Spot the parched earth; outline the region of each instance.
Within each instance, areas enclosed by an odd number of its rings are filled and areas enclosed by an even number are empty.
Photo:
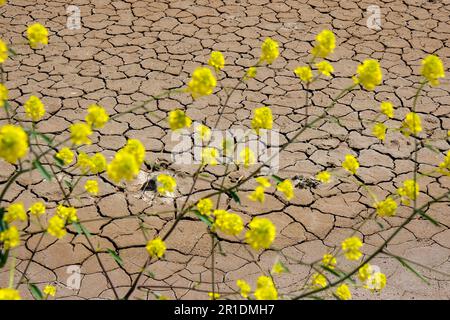
[[[103,105],[111,115],[128,110],[164,90],[184,87],[195,67],[205,64],[212,49],[223,51],[227,64],[220,76],[219,87],[231,87],[258,58],[262,41],[269,36],[280,43],[281,55],[271,66],[258,68],[258,76],[235,90],[216,129],[249,127],[253,108],[263,105],[270,106],[274,114],[274,127],[280,130],[280,144],[292,137],[305,120],[305,92],[293,72],[294,68],[305,63],[316,34],[325,28],[333,30],[337,38],[336,50],[331,59],[336,73],[331,80],[319,80],[313,86],[311,114],[318,115],[337,92],[349,84],[359,62],[367,58],[380,59],[384,75],[383,84],[373,92],[358,90],[343,98],[317,128],[308,130],[279,157],[279,176],[286,178],[302,175],[307,178],[324,169],[338,167],[347,152],[358,155],[361,165],[359,176],[380,199],[393,192],[406,178],[412,178],[414,143],[397,132],[390,131],[382,144],[371,135],[370,120],[375,118],[381,101],[391,100],[396,107],[396,118],[385,123],[395,129],[410,109],[419,79],[420,59],[431,53],[439,55],[450,72],[450,1],[401,0],[395,1],[245,0],[215,1],[146,1],[74,0],[69,3],[80,7],[82,28],[74,31],[67,28],[66,1],[42,1],[9,0],[0,10],[1,37],[19,53],[4,65],[12,107],[19,107],[17,118],[23,118],[20,107],[32,93],[41,97],[49,113],[37,128],[42,132],[56,134],[62,139],[68,135],[66,129],[72,122],[83,119],[88,106],[93,103]],[[140,110],[114,119],[93,138],[93,145],[82,149],[87,152],[103,152],[108,159],[131,138],[139,138],[147,149],[147,163],[138,180],[121,188],[113,185],[103,174],[100,178],[101,196],[96,198],[81,196],[73,201],[86,228],[93,234],[92,241],[102,252],[98,254],[122,296],[148,257],[144,247],[146,239],[167,233],[174,220],[174,213],[156,213],[181,207],[190,188],[196,165],[171,164],[171,152],[175,145],[165,119],[171,109],[184,108],[193,120],[214,126],[225,97],[222,89],[213,95],[194,101],[186,94],[172,94],[169,99],[148,103],[148,112]],[[337,246],[373,212],[372,202],[365,189],[345,178],[334,177],[331,184],[296,190],[295,200],[288,202],[271,188],[264,205],[255,205],[245,197],[255,186],[248,183],[241,193],[242,205],[223,197],[221,205],[241,215],[246,223],[255,215],[271,218],[279,231],[272,250],[261,253],[249,252],[234,239],[224,239],[215,254],[215,278],[219,292],[235,291],[235,280],[245,278],[254,286],[256,278],[281,258],[291,271],[275,278],[281,294],[295,293],[312,270],[293,261],[313,262]],[[427,213],[442,224],[437,226],[422,218],[416,218],[387,246],[387,250],[442,272],[416,268],[428,280],[429,286],[390,257],[380,256],[372,262],[388,275],[388,286],[378,295],[355,289],[354,298],[450,299],[450,252],[450,212],[448,203],[437,203]],[[27,274],[28,280],[41,286],[53,282],[58,288],[57,298],[110,299],[113,295],[93,253],[82,236],[72,228],[69,235],[58,241],[47,235],[39,246]],[[156,287],[155,292],[174,298],[206,299],[207,293],[188,288],[211,290],[211,241],[204,224],[190,216],[179,224],[167,243],[166,258],[151,265],[141,285],[171,287],[173,291]],[[422,117],[425,134],[439,153],[423,146],[417,154],[421,172],[427,172],[441,161],[449,146],[445,139],[450,128],[450,91],[448,79],[440,87],[426,88],[418,103],[418,112]],[[48,204],[50,215],[62,196],[56,183],[43,181],[37,172],[20,178],[7,195],[7,201],[22,201],[27,205],[41,198]],[[404,220],[412,210],[403,206],[396,217],[381,221],[383,228],[372,220],[356,232],[364,241],[363,252],[371,254]],[[162,199],[140,189],[148,174],[155,175],[159,170],[177,176],[178,186],[174,199]],[[39,21],[50,30],[49,46],[33,51],[24,43],[26,26]],[[420,179],[421,191],[419,205],[447,191],[450,186],[449,178],[424,177]],[[39,239],[38,226],[26,226],[22,247],[17,251],[17,270],[23,270]],[[381,31],[369,29],[366,25],[369,5],[378,5],[381,10]],[[82,282],[79,290],[67,287],[69,266],[80,266]],[[195,189],[193,200],[198,199],[212,188],[210,182],[202,180]],[[15,168],[1,161],[0,183],[4,183]],[[220,180],[225,168],[219,166],[207,169],[209,179]],[[115,250],[125,263],[120,267],[106,251],[106,247]],[[137,290],[132,298],[155,298],[146,290]],[[0,286],[7,286],[8,272],[5,268],[0,276]],[[231,175],[234,182],[249,171],[241,170]],[[20,289],[24,297],[30,297],[24,284]],[[337,176],[345,176],[341,170],[335,170]],[[340,265],[348,264],[340,257]]]

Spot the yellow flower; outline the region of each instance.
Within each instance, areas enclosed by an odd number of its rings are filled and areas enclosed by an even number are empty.
[[[324,275],[317,273],[316,273],[312,275],[311,285],[315,288],[323,288],[327,286],[327,281]]]
[[[248,197],[251,201],[257,201],[261,203],[264,203],[265,199],[265,188],[262,186],[257,186],[255,189]]]
[[[45,109],[44,105],[38,97],[34,96],[30,96],[30,97],[26,102],[24,106],[25,111],[27,116],[33,120],[34,122],[38,121],[43,117],[45,113]]]
[[[259,300],[277,300],[278,298],[278,294],[272,279],[270,277],[264,276],[260,276],[257,281],[257,287],[254,293],[256,299]]]
[[[157,190],[160,194],[165,195],[163,194],[174,192],[177,184],[176,185],[176,180],[172,177],[168,175],[164,174],[160,174],[157,178],[158,185]]]
[[[387,130],[386,126],[382,123],[377,123],[373,126],[372,130],[372,134],[377,138],[383,141],[385,138],[386,130]]]
[[[389,118],[393,118],[394,116],[394,108],[392,103],[388,101],[383,101],[382,103],[381,101],[380,108],[381,112],[387,116]]]
[[[401,132],[406,136],[412,135],[410,134],[416,135],[422,131],[421,120],[420,116],[413,112],[409,112],[406,116],[402,124]]]
[[[56,287],[51,285],[46,285],[43,290],[43,293],[48,296],[55,296],[56,294]]]
[[[80,152],[78,156],[77,162],[76,166],[80,168],[82,173],[85,174],[93,170],[94,168],[94,164],[91,159],[86,153],[82,152]]]
[[[4,85],[0,83],[0,108],[5,106],[5,103],[8,99],[8,90]]]
[[[266,38],[263,43],[261,47],[262,52],[260,58],[259,57],[259,62],[264,62],[265,60],[268,64],[272,64],[275,59],[279,56],[279,47],[278,43],[270,38]]]
[[[198,201],[197,206],[198,211],[203,215],[208,216],[210,216],[212,208],[213,208],[213,203],[210,198],[206,198]]]
[[[449,176],[450,176],[450,150],[448,150],[446,155],[444,159],[439,165],[438,171],[443,174]]]
[[[16,227],[14,226],[10,226],[9,228],[4,231],[0,232],[0,241],[3,245],[3,249],[5,250],[9,250],[18,246],[19,246],[20,242],[20,235]]]
[[[88,107],[88,113],[85,119],[86,121],[91,127],[96,128],[102,128],[108,122],[109,118],[108,114],[104,108],[98,105],[93,104]]]
[[[28,27],[27,32],[27,37],[32,48],[36,48],[38,44],[47,45],[48,43],[48,30],[42,25],[38,23],[35,23]]]
[[[210,58],[208,61],[208,65],[209,65],[215,68],[216,72],[220,71],[224,67],[225,63],[225,61],[224,57],[222,53],[218,51],[212,51],[211,54]]]
[[[397,204],[391,197],[387,197],[385,200],[375,203],[374,205],[376,209],[378,215],[382,217],[389,216],[394,216],[396,213],[397,208]]]
[[[57,209],[56,210],[56,215],[67,222],[68,223],[78,222],[77,210],[73,207],[66,207],[62,205],[58,205]]]
[[[188,128],[191,126],[192,120],[187,116],[186,115],[184,111],[178,109],[169,112],[169,120],[168,120],[170,128],[175,131],[176,130],[184,128]]]
[[[106,170],[107,166],[106,160],[104,156],[100,153],[96,153],[90,158],[91,166],[91,172],[94,174],[100,173]]]
[[[63,161],[64,165],[68,165],[72,162],[74,158],[74,154],[69,148],[65,147],[58,152],[55,156],[62,161]]]
[[[300,67],[297,67],[294,71],[295,74],[303,81],[307,83],[311,82],[311,81],[313,78],[313,76],[311,68],[308,66],[304,66]]]
[[[208,295],[210,298],[210,300],[216,300],[220,298],[220,294],[218,293],[209,292]]]
[[[164,242],[161,238],[158,237],[154,239],[149,241],[148,241],[146,245],[146,249],[151,258],[161,258],[164,254],[166,250],[166,246]]]
[[[139,167],[143,164],[145,157],[145,148],[141,142],[137,139],[128,139],[127,143],[123,149],[125,151],[129,153],[135,157],[136,162]]]
[[[370,59],[362,61],[364,62],[357,67],[357,75],[353,79],[355,84],[359,84],[367,90],[372,91],[377,86],[381,84],[382,80],[382,73],[378,61]]]
[[[319,57],[324,58],[334,51],[335,47],[335,37],[332,31],[328,30],[323,30],[323,31],[319,33],[316,37],[316,43],[312,50],[312,54],[315,56]]]
[[[241,151],[239,155],[241,160],[241,163],[243,163],[245,168],[248,168],[250,165],[255,164],[255,158],[254,154],[250,148],[246,147]]]
[[[294,188],[292,183],[291,180],[287,179],[282,182],[280,182],[277,186],[277,190],[283,193],[285,196],[287,200],[291,200],[294,196]]]
[[[21,298],[18,290],[17,290],[10,288],[2,288],[4,289],[0,289],[0,300],[21,300]]]
[[[71,140],[75,145],[88,144],[88,145],[92,143],[90,139],[89,140],[89,136],[93,133],[91,128],[88,124],[84,123],[75,123],[77,124],[72,124],[69,128],[71,135]]]
[[[0,127],[0,157],[10,163],[16,163],[18,159],[23,158],[27,154],[28,150],[28,137],[24,130],[21,127],[8,124]]]
[[[255,250],[264,249],[268,249],[271,245],[275,238],[276,234],[276,228],[270,220],[266,218],[254,218],[249,224],[249,231],[246,232],[245,238],[247,243]]]
[[[188,84],[187,92],[190,92],[194,100],[198,98],[198,97],[205,96],[212,94],[217,82],[214,76],[209,68],[205,67],[199,67],[193,72],[191,81]]]
[[[237,236],[244,228],[242,219],[238,214],[230,213],[224,210],[214,210],[215,221],[213,227],[214,231],[217,228],[224,233],[230,235]]]
[[[218,164],[217,158],[218,156],[218,150],[215,148],[210,147],[206,148],[203,148],[202,153],[202,163],[203,165],[208,164],[214,166]]]
[[[342,284],[337,288],[335,293],[337,297],[341,300],[351,300],[352,298],[351,292],[349,288],[346,284]]]
[[[365,263],[358,271],[358,278],[359,278],[361,282],[366,282],[371,276],[373,272],[372,266],[368,263]]]
[[[5,4],[7,1],[8,0],[0,0],[0,6]]]
[[[352,237],[345,239],[342,243],[342,250],[344,251],[345,257],[349,260],[358,260],[362,255],[360,248],[361,248],[363,244],[359,238],[357,237]]]
[[[6,212],[4,213],[3,220],[8,223],[10,223],[17,220],[26,221],[27,219],[27,215],[23,204],[21,203],[15,203],[10,205],[6,208]]]
[[[419,194],[419,184],[413,180],[409,179],[410,180],[406,180],[403,182],[403,186],[398,188],[397,191],[400,196],[401,196],[402,200],[403,203],[407,205],[410,203],[408,199],[415,200]]]
[[[386,286],[386,282],[387,282],[385,274],[384,274],[380,272],[374,272],[368,279],[364,288],[368,289],[372,291],[380,291]]]
[[[124,179],[128,181],[133,180],[138,173],[140,169],[140,165],[138,164],[134,155],[125,150],[121,149],[115,155],[112,161],[107,165],[107,171],[108,177],[112,180],[117,183]]]
[[[439,78],[444,78],[445,76],[443,64],[441,60],[438,56],[434,55],[428,55],[427,57],[422,60],[422,64],[421,73],[427,80],[433,86],[438,86],[439,84]]]
[[[257,68],[255,67],[250,67],[247,71],[245,77],[245,79],[250,79],[255,77],[257,73]]]
[[[65,236],[67,232],[65,229],[65,220],[61,218],[57,215],[55,215],[48,221],[48,225],[47,232],[51,235],[56,237],[60,239],[64,237]]]
[[[314,65],[318,68],[318,70],[319,72],[324,75],[330,77],[334,70],[333,66],[327,61],[322,61]]]
[[[95,180],[89,180],[85,183],[84,187],[87,192],[92,195],[97,195],[99,191],[98,182]]]
[[[46,213],[46,209],[45,205],[41,202],[35,202],[29,209],[30,213],[35,216],[40,216]]]
[[[271,185],[268,179],[264,177],[259,177],[255,178],[255,179],[259,185],[265,188],[269,188]]]
[[[345,156],[345,160],[342,164],[342,167],[346,170],[352,174],[356,174],[358,167],[359,169],[359,164],[358,160],[352,155],[348,154]]]
[[[211,130],[208,126],[201,124],[195,128],[198,134],[199,135],[201,140],[204,141],[204,142],[209,140],[211,136]]]
[[[273,122],[273,118],[271,109],[268,107],[259,107],[261,108],[256,108],[254,111],[254,116],[251,123],[251,126],[256,132],[258,135],[260,129],[265,129],[269,130],[272,129]]]
[[[337,263],[337,261],[335,257],[333,255],[329,254],[324,254],[323,258],[322,259],[322,264],[330,269],[334,269]]]
[[[322,182],[323,183],[327,183],[329,182],[331,178],[331,174],[329,172],[325,171],[322,171],[318,173],[317,172],[316,179]]]
[[[240,290],[240,293],[243,298],[247,299],[251,291],[251,286],[244,280],[242,280],[240,279],[236,281],[236,284]]]
[[[272,266],[271,274],[280,274],[288,271],[288,269],[279,261]]]
[[[7,60],[8,56],[8,48],[4,41],[3,42],[0,38],[0,64],[5,62]],[[1,2],[0,4],[1,6]]]

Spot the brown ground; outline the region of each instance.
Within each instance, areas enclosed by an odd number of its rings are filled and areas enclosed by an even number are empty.
[[[66,25],[65,1],[38,1],[9,0],[9,4],[0,9],[1,38],[13,44],[19,55],[5,65],[7,81],[13,106],[21,105],[32,93],[42,96],[49,114],[39,126],[40,131],[60,134],[72,122],[83,118],[88,104],[100,103],[112,114],[126,110],[164,89],[182,87],[195,67],[205,63],[211,50],[222,50],[227,60],[225,85],[233,84],[247,67],[257,59],[262,40],[269,36],[280,42],[281,56],[270,68],[261,68],[256,79],[249,81],[248,87],[235,93],[220,125],[221,129],[249,124],[252,109],[263,104],[271,106],[275,117],[275,126],[281,130],[283,143],[297,129],[304,118],[302,107],[304,92],[291,70],[306,61],[314,36],[324,28],[332,29],[337,37],[337,48],[331,58],[337,72],[331,81],[320,81],[314,86],[313,111],[316,115],[336,92],[348,84],[359,61],[369,57],[381,60],[385,82],[373,93],[358,91],[342,100],[331,113],[341,120],[342,127],[330,121],[306,133],[282,155],[280,162],[283,169],[278,175],[289,178],[298,173],[309,177],[325,167],[337,166],[351,149],[359,156],[361,177],[380,198],[394,191],[409,176],[414,164],[409,159],[413,150],[412,143],[397,133],[389,133],[383,145],[371,136],[369,127],[360,121],[374,117],[380,101],[390,99],[396,106],[396,119],[387,123],[396,128],[411,106],[419,71],[420,60],[428,53],[439,54],[446,66],[450,66],[450,1],[405,0],[401,1],[240,0],[228,1],[146,1],[74,0],[69,3],[81,7],[82,30],[67,30]],[[333,184],[313,190],[297,190],[295,199],[289,203],[273,192],[264,206],[254,206],[242,194],[243,206],[230,202],[231,210],[241,213],[246,223],[255,212],[273,219],[279,232],[274,245],[287,255],[310,263],[341,242],[370,211],[371,202],[363,188],[335,179]],[[121,269],[107,253],[100,255],[116,286],[124,288],[129,285],[146,258],[145,239],[138,223],[145,222],[149,237],[166,232],[174,216],[167,214],[159,217],[150,214],[168,206],[142,199],[131,185],[125,195],[103,178],[101,199],[81,198],[80,219],[103,218],[84,224],[95,236],[93,242],[101,248],[116,248],[126,265]],[[59,298],[111,298],[112,294],[93,254],[88,250],[84,238],[73,233],[58,241],[46,236],[29,270],[30,281],[41,285],[57,282]],[[218,95],[193,102],[183,94],[151,105],[152,115],[136,112],[109,123],[87,151],[102,151],[109,159],[130,137],[138,137],[146,145],[148,162],[170,158],[171,143],[166,121],[158,120],[176,107],[188,105],[188,115],[211,126],[217,118]],[[166,259],[150,266],[156,279],[145,279],[148,285],[190,286],[199,281],[208,283],[211,279],[210,239],[203,224],[192,219],[181,223],[169,241]],[[437,227],[422,219],[413,220],[388,247],[390,251],[450,274],[450,218],[448,204],[438,204],[428,212],[444,225]],[[356,291],[355,298],[450,299],[450,278],[418,268],[430,282],[429,286],[391,259],[380,257],[374,261],[388,276],[388,286],[379,296]],[[421,171],[440,162],[449,146],[442,138],[450,128],[450,102],[448,80],[440,88],[426,89],[418,108],[427,135],[441,140],[434,143],[442,154],[438,155],[425,148],[418,153]],[[239,244],[224,240],[223,246],[226,256],[216,254],[216,281],[225,283],[219,289],[228,291],[239,277],[254,283],[256,277],[271,266],[278,256],[275,251],[267,251],[253,259]],[[8,201],[18,199],[28,204],[40,197],[54,207],[61,196],[55,183],[43,182],[38,173],[20,178],[8,196]],[[370,253],[401,223],[410,211],[404,207],[397,216],[384,222],[384,231],[375,223],[368,223],[359,235],[364,238],[364,252]],[[49,47],[33,52],[25,45],[23,36],[26,26],[36,21],[43,23],[51,30]],[[290,263],[290,273],[277,279],[281,293],[294,291],[308,275],[310,269]],[[424,202],[448,189],[449,179],[422,178],[420,182],[423,191],[419,203]],[[375,4],[381,6],[383,30],[377,32],[366,28],[366,7]],[[82,282],[80,291],[65,288],[68,265],[81,265]],[[18,269],[23,271],[24,261],[36,245],[38,235],[29,235],[24,239],[27,246],[18,251]],[[157,291],[177,298],[207,298],[206,294],[189,290]],[[186,194],[191,182],[179,173],[179,193]],[[1,162],[1,182],[15,169]],[[146,217],[115,219],[111,217],[135,215],[142,212],[148,213]],[[203,181],[197,191],[208,190],[208,184]],[[0,278],[2,287],[7,283],[5,270]],[[224,169],[216,168],[210,172],[218,176]],[[146,297],[143,291],[133,297]],[[26,287],[20,289],[25,297]],[[193,166],[184,169],[193,172]]]

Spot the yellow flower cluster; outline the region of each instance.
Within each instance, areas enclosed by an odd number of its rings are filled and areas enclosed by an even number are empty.
[[[201,160],[203,165],[207,165],[208,164],[214,166],[218,164],[218,160],[217,159],[219,155],[219,153],[217,149],[212,147],[207,147],[202,149],[202,155],[201,153],[202,160]]]
[[[199,200],[197,204],[197,208],[201,215],[210,216],[213,207],[213,203],[211,199],[207,198],[206,198]]]
[[[206,96],[212,94],[217,82],[214,76],[209,68],[205,67],[199,67],[193,72],[191,81],[188,83],[187,92],[191,93],[194,100],[202,96]]]
[[[209,292],[208,295],[210,298],[210,300],[215,300],[219,299],[221,295],[218,293]]]
[[[29,43],[32,48],[37,48],[38,44],[47,45],[48,43],[48,31],[42,24],[36,23],[28,27],[27,32],[27,37],[29,41]]]
[[[85,123],[74,123],[76,124],[72,124],[69,128],[71,141],[76,145],[88,144],[86,145],[88,145],[92,143],[92,142],[89,137],[93,132],[90,125],[89,125]]]
[[[272,129],[273,122],[273,118],[271,109],[268,107],[259,107],[261,108],[256,108],[254,111],[254,116],[251,122],[251,126],[255,131],[258,135],[261,129],[265,129],[269,130]]]
[[[334,72],[334,68],[329,62],[324,60],[316,64],[315,65],[320,73],[328,77],[330,77],[332,72]]]
[[[364,60],[362,64],[357,67],[357,75],[353,79],[355,84],[359,84],[367,90],[371,91],[382,82],[382,74],[379,63],[375,60],[370,59]]]
[[[323,258],[322,259],[322,264],[330,269],[334,269],[337,264],[337,260],[336,259],[333,255],[329,254],[324,254]]]
[[[314,288],[323,288],[327,286],[327,281],[325,276],[321,274],[317,273],[315,273],[312,275],[311,282],[311,286]]]
[[[354,175],[355,173],[356,175],[357,170],[359,167],[360,166],[358,161],[353,155],[347,154],[343,163],[342,162],[342,167],[350,173]]]
[[[21,127],[13,125],[8,124],[0,127],[0,158],[2,158],[6,161],[10,163],[16,163],[18,159],[22,158],[27,155],[28,149],[28,137],[25,131]]]
[[[11,223],[17,220],[23,221],[27,221],[27,216],[26,211],[23,204],[21,203],[15,203],[10,205],[6,208],[6,212],[4,213],[3,220],[4,221],[8,223]]]
[[[223,68],[225,64],[225,60],[223,55],[221,52],[217,51],[212,51],[211,54],[210,58],[208,61],[208,65],[212,66],[217,71],[215,72],[219,72]]]
[[[379,122],[374,125],[372,129],[372,134],[377,138],[383,141],[385,138],[387,128],[383,123]]]
[[[213,230],[219,229],[222,232],[228,235],[236,236],[244,229],[243,222],[241,218],[238,214],[230,213],[225,210],[214,210],[215,220],[213,226]]]
[[[422,131],[421,120],[420,116],[416,113],[415,112],[411,112],[406,115],[406,116],[403,122],[402,121],[402,126],[401,130],[404,135],[407,136],[412,135],[410,134],[416,135]]]
[[[377,213],[379,216],[384,217],[389,216],[387,217],[394,216],[396,213],[397,208],[397,204],[391,197],[387,197],[385,200],[375,203],[374,206],[376,209]]]
[[[439,165],[438,171],[443,174],[449,176],[450,176],[450,151],[448,151],[444,159]]]
[[[46,210],[46,209],[45,205],[41,202],[35,202],[29,209],[30,213],[35,216],[37,217],[42,215],[45,214]]]
[[[248,298],[250,293],[251,293],[251,286],[244,280],[238,279],[236,282],[237,287],[240,289],[240,293],[242,297],[246,299]]]
[[[21,300],[21,298],[18,290],[17,290],[10,288],[4,288],[0,289],[0,300]]]
[[[314,48],[313,46],[312,52],[313,56],[318,57],[324,58],[334,51],[335,47],[335,37],[332,31],[328,30],[324,30],[318,34],[315,39],[316,42]]]
[[[40,120],[45,114],[45,109],[44,105],[39,98],[35,96],[31,96],[26,102],[24,106],[25,111],[27,116],[35,122]]]
[[[344,251],[345,257],[349,260],[358,260],[362,255],[360,248],[361,248],[363,244],[359,238],[357,237],[352,237],[345,239],[342,243],[342,250]]]
[[[255,67],[250,67],[246,72],[245,79],[250,79],[255,77],[257,73],[257,68]]]
[[[255,164],[255,156],[252,150],[248,147],[246,147],[241,151],[239,155],[240,157],[240,162],[243,163],[245,168],[247,168],[251,165]]]
[[[43,293],[48,296],[55,296],[56,294],[56,287],[51,285],[46,285],[43,290]]]
[[[0,64],[4,63],[7,60],[8,56],[8,48],[6,44],[3,40],[0,39]]]
[[[277,190],[283,193],[287,200],[291,200],[294,196],[294,187],[292,181],[288,179],[285,180],[277,184]]]
[[[288,271],[288,269],[279,261],[278,261],[272,266],[271,273],[277,275],[275,274],[280,274]]]
[[[261,203],[264,203],[265,199],[265,189],[270,187],[271,185],[268,179],[264,177],[258,177],[255,179],[258,183],[258,185],[255,189],[248,197],[249,199],[253,201],[257,201]]]
[[[257,300],[277,300],[278,298],[278,293],[276,289],[272,279],[270,277],[266,276],[260,276],[257,281],[257,286],[254,295]]]
[[[175,191],[176,184],[176,180],[172,177],[168,175],[164,174],[160,174],[157,178],[158,185],[157,190],[160,194],[165,195],[168,193],[171,193]]]
[[[322,171],[318,173],[317,172],[316,179],[323,183],[327,183],[329,182],[331,178],[331,174],[327,171]]]
[[[0,241],[3,245],[4,250],[9,250],[16,247],[20,244],[20,236],[19,232],[15,226],[10,226],[9,228],[1,232],[0,233]]]
[[[61,160],[64,164],[64,165],[68,165],[71,164],[74,158],[74,153],[67,147],[65,147],[60,150],[60,151],[56,153],[55,157]]]
[[[279,56],[279,46],[277,42],[270,38],[266,38],[263,43],[261,47],[261,51],[262,51],[259,59],[259,63],[266,62],[271,65],[275,59]]]
[[[403,182],[403,186],[398,188],[397,192],[401,197],[402,203],[403,203],[407,205],[411,202],[408,200],[415,200],[419,194],[419,184],[413,180],[412,179],[408,179]]]
[[[71,223],[76,222],[78,221],[77,210],[73,207],[66,207],[62,205],[58,205],[57,209],[56,210],[56,215],[65,221],[65,222],[70,224]]]
[[[99,189],[98,182],[95,180],[89,180],[85,183],[84,187],[87,192],[92,195],[97,195],[99,191]]]
[[[178,109],[176,110],[170,111],[169,114],[168,120],[171,130],[178,130],[184,128],[188,128],[191,126],[192,120],[186,115],[184,111]]]
[[[8,98],[8,90],[4,85],[0,83],[0,108],[4,107]]]
[[[147,242],[146,249],[151,258],[161,258],[164,254],[166,250],[166,246],[164,242],[161,238],[158,237],[154,239]]]
[[[208,141],[210,139],[211,135],[211,130],[208,126],[201,124],[196,127],[196,131],[200,137],[200,139],[204,142]]]
[[[270,220],[266,218],[254,218],[249,224],[249,229],[246,233],[245,237],[246,241],[252,248],[256,250],[262,249],[268,249],[271,245],[275,238],[276,234],[276,228]]]
[[[65,229],[65,220],[58,216],[59,215],[54,215],[53,217],[49,219],[48,223],[47,232],[51,235],[56,237],[60,239],[64,237],[67,232]]]
[[[388,101],[382,101],[380,105],[380,111],[384,114],[389,118],[393,118],[394,116],[394,108],[392,103]]]
[[[385,287],[386,283],[386,277],[383,273],[379,272],[375,272],[370,264],[366,263],[358,270],[358,277],[360,281],[364,283],[364,288],[368,289],[372,291],[380,291]]]
[[[311,82],[313,78],[313,74],[311,68],[308,66],[301,66],[294,69],[294,73],[300,78],[300,80],[306,83],[307,83]]]
[[[109,117],[106,111],[103,107],[93,104],[88,107],[88,112],[86,116],[85,120],[90,127],[95,128],[103,128],[106,123],[108,122],[109,118]]]
[[[422,64],[421,73],[432,86],[438,86],[439,84],[439,78],[444,78],[445,76],[443,64],[441,60],[438,56],[434,55],[428,55],[427,57],[422,60]]]
[[[94,174],[100,173],[106,170],[106,160],[104,156],[100,153],[97,153],[90,157],[85,153],[81,151],[78,155],[77,164],[76,164],[81,170],[83,174],[90,172]],[[67,151],[67,160],[69,160],[69,154]]]
[[[139,140],[135,139],[129,139],[124,147],[116,153],[112,161],[108,164],[106,169],[109,178],[117,183],[124,179],[128,181],[132,180],[138,174],[145,157],[145,148]]]
[[[352,295],[350,290],[348,286],[346,284],[342,284],[336,289],[335,294],[340,300],[350,300],[352,299]]]

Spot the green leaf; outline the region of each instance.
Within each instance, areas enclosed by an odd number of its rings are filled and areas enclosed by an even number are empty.
[[[114,251],[108,248],[107,249],[108,252],[118,264],[119,266],[123,266],[123,261],[121,257]]]
[[[154,279],[155,278],[155,274],[153,272],[149,271],[145,273],[151,278]]]
[[[236,203],[241,204],[240,198],[239,197],[235,191],[231,190],[226,192],[228,196],[232,198]]]
[[[327,271],[338,277],[341,277],[341,274],[337,271],[333,269],[330,268],[330,267],[323,265],[321,265],[321,269],[322,268]]]
[[[197,210],[192,210],[193,213],[202,221],[210,227],[212,226],[212,222],[209,217],[203,215]]]
[[[421,210],[420,209],[416,211],[424,218],[428,220],[434,224],[435,226],[439,226],[440,224],[440,223],[431,217]]]
[[[89,237],[91,236],[90,232],[80,223],[79,222],[76,222],[72,223],[72,224],[80,235],[83,234],[84,234]]]
[[[403,266],[414,274],[418,277],[424,282],[428,285],[430,285],[430,283],[417,271],[404,260],[401,258],[397,256],[394,256],[394,258],[400,262]]]
[[[14,56],[18,54],[14,51],[16,50],[11,49],[13,48],[8,47],[8,52],[12,55],[10,56]]]
[[[29,289],[31,293],[36,300],[43,300],[44,298],[43,294],[42,293],[39,288],[35,285],[30,283],[31,284],[28,284]]]
[[[64,180],[65,185],[67,186],[70,191],[74,190],[73,189],[73,186],[71,182],[67,180]]]
[[[35,169],[36,168],[46,181],[51,181],[52,177],[52,176],[43,166],[41,162],[37,159],[33,161],[33,165]]]
[[[0,252],[0,268],[3,268],[5,265],[8,259],[9,254],[9,250],[6,250],[4,253]]]
[[[64,161],[57,157],[56,156],[55,154],[54,158],[56,165],[60,167],[61,169],[64,165]]]
[[[435,147],[429,144],[424,144],[424,148],[425,147],[430,150],[438,154],[440,154],[440,151]]]
[[[277,182],[277,184],[282,182],[285,180],[280,177],[276,175],[272,175],[272,178],[276,180]]]

